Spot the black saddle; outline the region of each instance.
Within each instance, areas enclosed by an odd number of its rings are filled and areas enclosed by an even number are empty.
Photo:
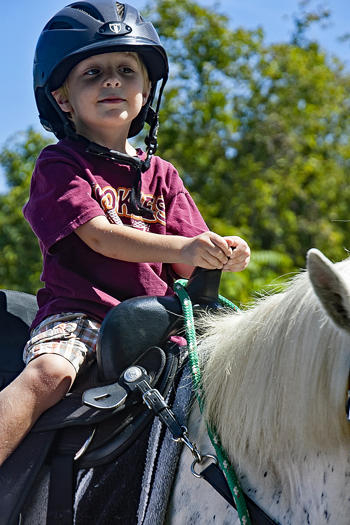
[[[176,381],[177,372],[184,359],[184,349],[169,341],[169,336],[181,332],[183,325],[181,304],[176,296],[158,297],[136,297],[123,302],[108,313],[101,327],[97,348],[97,359],[87,372],[78,377],[72,390],[62,401],[42,415],[30,433],[11,456],[0,468],[0,525],[15,525],[18,521],[18,515],[44,462],[51,460],[51,481],[56,493],[66,492],[66,500],[71,508],[73,493],[72,487],[73,469],[88,468],[108,463],[123,454],[145,429],[154,415],[144,404],[139,392],[131,388],[124,371],[135,365],[142,370],[149,385],[166,397]],[[9,384],[23,369],[22,352],[28,337],[28,329],[37,311],[35,296],[13,291],[0,291],[0,389]],[[195,312],[218,306],[218,290],[221,272],[196,269],[188,283],[187,290],[193,303]],[[69,516],[57,511],[57,501],[50,502],[49,497],[48,523],[72,523],[71,509],[66,510]]]
[[[0,389],[4,388],[23,370],[24,366],[22,356],[24,347],[28,339],[28,331],[37,311],[37,304],[35,296],[16,291],[0,290]]]

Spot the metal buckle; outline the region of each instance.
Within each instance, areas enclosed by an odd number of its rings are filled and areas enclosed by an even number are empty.
[[[194,459],[191,465],[191,471],[193,475],[197,478],[203,478],[202,474],[195,472],[195,465],[204,463],[208,459],[212,459],[218,466],[218,458],[214,455],[208,454],[202,455],[194,443],[189,440],[188,435],[188,431],[186,427],[182,426],[183,431],[183,435],[179,438],[171,438],[176,442],[182,442],[188,447],[191,452]]]
[[[147,391],[142,395],[142,398],[144,402],[151,411],[152,409],[152,404],[149,400],[148,397],[152,395],[153,393],[160,401],[164,401],[164,399],[161,395],[157,389],[151,389]]]
[[[215,465],[218,465],[218,459],[215,455],[207,454],[202,456],[201,457],[201,461],[200,461],[197,459],[194,460],[191,466],[191,471],[193,475],[197,478],[203,478],[203,476],[201,473],[197,473],[195,470],[195,466],[197,463],[201,464],[205,462],[208,459],[212,459],[215,463]]]
[[[188,430],[185,426],[181,426],[183,433],[181,437],[177,438],[171,438],[176,442],[181,442],[185,444],[189,449],[195,459],[195,461],[200,463],[202,461],[202,457],[203,457],[199,451],[196,447],[195,443],[191,442],[188,437]]]

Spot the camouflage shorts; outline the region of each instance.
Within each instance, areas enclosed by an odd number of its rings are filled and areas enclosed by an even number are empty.
[[[23,359],[26,364],[40,355],[47,354],[57,354],[62,356],[72,363],[77,374],[84,364],[88,364],[95,358],[96,344],[101,323],[89,317],[82,313],[63,313],[53,315],[46,318],[36,327],[31,332],[31,338],[27,343],[24,350]]]

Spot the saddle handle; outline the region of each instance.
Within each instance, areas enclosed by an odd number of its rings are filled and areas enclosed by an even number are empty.
[[[162,348],[171,335],[179,333],[183,328],[183,317],[181,304],[177,296],[145,296],[133,298],[124,301],[111,310],[104,319],[100,330],[96,353],[100,379],[104,382],[112,382],[148,348],[156,346]],[[221,270],[208,270],[201,268],[195,268],[187,284],[186,290],[194,306],[194,312],[202,311],[208,308],[218,308],[219,304],[218,293],[221,275]]]

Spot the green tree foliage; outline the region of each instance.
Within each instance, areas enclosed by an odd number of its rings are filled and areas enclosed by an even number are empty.
[[[292,36],[291,43],[295,45],[302,46],[308,45],[307,31],[310,26],[316,22],[321,25],[322,28],[326,28],[330,23],[331,11],[323,5],[318,5],[314,8],[310,5],[312,0],[299,0],[299,11],[292,16],[294,24],[294,31]]]
[[[326,55],[316,42],[307,42],[305,35],[306,27],[313,21],[326,17],[327,13],[301,14],[293,39],[294,43],[265,46],[261,30],[230,29],[227,18],[190,0],[158,0],[155,4],[154,19],[170,57],[172,73],[170,87],[166,92],[162,115],[160,148],[162,155],[175,163],[211,228],[219,218],[224,225],[234,225],[236,232],[246,238],[254,250],[272,251],[287,255],[296,267],[304,267],[307,249],[317,247],[333,259],[345,258],[344,248],[350,248],[350,230],[347,223],[350,200],[349,174],[350,168],[350,135],[349,131],[350,77],[339,61]]]
[[[17,135],[8,141],[0,154],[0,162],[4,169],[9,189],[8,193],[0,196],[0,288],[24,291],[28,293],[36,293],[40,285],[40,276],[42,265],[41,255],[37,240],[29,225],[23,218],[22,207],[28,199],[30,180],[36,159],[42,148],[48,144],[47,140],[30,128],[28,131]]]

